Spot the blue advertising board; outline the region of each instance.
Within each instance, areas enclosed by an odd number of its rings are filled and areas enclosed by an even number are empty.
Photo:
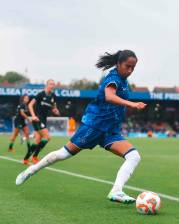
[[[131,91],[129,95],[129,98],[132,100],[157,100],[161,101],[166,100],[171,101],[179,101],[179,93],[164,93],[144,92],[133,92]],[[62,89],[57,89],[56,88],[55,93],[58,97],[67,98],[95,98],[97,94],[97,90],[82,90]],[[38,94],[41,90],[42,92],[42,88],[24,88],[4,87],[0,87],[0,96],[20,96],[26,94],[30,96],[34,96]]]

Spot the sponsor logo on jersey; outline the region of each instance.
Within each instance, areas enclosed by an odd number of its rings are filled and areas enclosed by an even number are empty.
[[[44,105],[50,107],[52,107],[52,105],[46,102],[42,101],[41,100],[41,105],[44,106]]]

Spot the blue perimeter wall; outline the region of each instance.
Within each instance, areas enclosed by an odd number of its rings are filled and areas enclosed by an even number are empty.
[[[163,93],[145,92],[130,92],[130,97],[128,97],[132,100],[166,100],[179,101],[179,93]],[[34,86],[30,86],[28,87],[21,88],[7,87],[0,87],[0,96],[20,96],[26,94],[30,96],[35,96],[38,92],[42,91],[43,87],[42,86],[38,87],[37,86],[33,87]],[[56,89],[55,92],[58,97],[67,98],[90,98],[92,99],[96,97],[98,91],[96,90],[79,90],[61,89]]]

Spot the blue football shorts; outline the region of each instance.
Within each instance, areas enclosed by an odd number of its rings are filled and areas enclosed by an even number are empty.
[[[108,150],[114,142],[127,140],[121,135],[121,134],[118,128],[116,129],[115,127],[114,129],[109,131],[110,132],[103,132],[99,130],[89,126],[82,123],[77,131],[71,139],[71,142],[79,148],[82,149],[92,149],[96,146],[98,145]]]

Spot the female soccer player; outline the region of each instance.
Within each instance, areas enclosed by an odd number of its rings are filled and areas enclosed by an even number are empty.
[[[28,149],[30,148],[29,133],[29,129],[26,123],[26,119],[29,123],[30,121],[30,119],[28,117],[28,107],[29,97],[26,95],[25,95],[20,98],[20,102],[18,106],[17,105],[17,109],[14,121],[14,127],[13,133],[11,137],[11,141],[9,145],[9,152],[14,152],[15,150],[13,149],[14,143],[18,135],[21,130],[23,131],[24,135],[26,138],[27,143],[27,147]]]
[[[61,161],[69,158],[80,152],[81,150],[89,148],[91,149],[98,145],[115,154],[125,159],[117,174],[115,182],[108,196],[111,201],[116,201],[124,203],[132,203],[136,200],[123,192],[123,187],[134,171],[140,160],[140,156],[136,148],[122,136],[120,132],[121,128],[121,124],[124,117],[126,107],[129,107],[140,110],[145,108],[147,106],[142,102],[133,102],[128,100],[129,90],[127,79],[132,73],[137,63],[137,58],[134,52],[127,50],[123,50],[113,54],[106,53],[105,55],[101,56],[96,66],[105,70],[114,67],[103,80],[99,88],[98,94],[95,100],[89,104],[82,119],[82,123],[76,133],[66,145],[60,149],[52,152],[45,156],[40,162],[35,165],[31,166],[23,172],[18,175],[16,180],[16,184],[19,185],[26,181],[30,177],[36,173],[41,169],[54,163],[57,161]]]
[[[33,98],[29,104],[29,110],[31,114],[32,118],[32,122],[34,129],[35,144],[32,144],[30,148],[24,158],[25,163],[28,164],[30,156],[33,154],[32,160],[34,164],[38,162],[39,161],[38,156],[38,155],[43,147],[44,148],[50,139],[49,133],[47,128],[46,125],[48,113],[51,111],[54,115],[59,115],[59,112],[56,106],[56,96],[54,93],[55,84],[54,80],[50,79],[49,81],[48,79],[45,89],[41,92],[37,94],[37,95],[34,99]]]

